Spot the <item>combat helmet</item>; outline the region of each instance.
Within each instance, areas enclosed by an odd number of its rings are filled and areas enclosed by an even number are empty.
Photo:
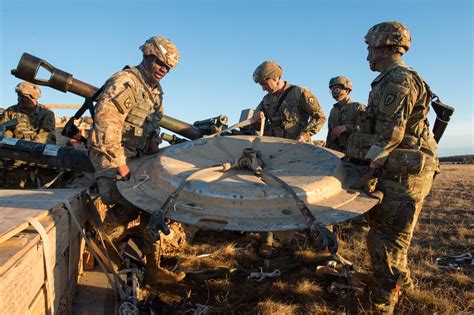
[[[274,61],[265,61],[257,67],[253,74],[253,79],[255,83],[259,83],[269,78],[276,79],[281,77],[283,72],[281,66]]]
[[[37,85],[27,82],[21,82],[15,87],[15,91],[16,93],[29,96],[35,99],[37,99],[41,97],[41,91]]]
[[[351,90],[352,92],[352,83],[350,79],[344,76],[338,76],[330,79],[329,84],[329,88],[330,88],[335,85],[340,85],[345,89]]]
[[[168,39],[162,36],[153,36],[144,43],[140,48],[145,56],[148,55],[153,55],[157,57],[161,61],[166,64],[170,68],[175,68],[179,60],[179,52],[176,46]]]
[[[409,50],[411,42],[411,39],[409,31],[402,23],[395,21],[391,22],[385,22],[377,24],[370,28],[365,37],[365,41],[368,45],[373,47],[390,46],[394,46],[398,47],[398,52],[402,54]]]

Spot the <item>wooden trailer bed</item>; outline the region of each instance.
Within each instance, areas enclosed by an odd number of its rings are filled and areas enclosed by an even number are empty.
[[[71,213],[76,217],[80,225],[84,225],[85,217],[85,208],[81,200],[85,189],[50,189],[46,190],[0,190],[0,312],[4,314],[35,314],[72,313],[72,300],[78,276],[78,272],[83,244],[78,230],[71,217]]]

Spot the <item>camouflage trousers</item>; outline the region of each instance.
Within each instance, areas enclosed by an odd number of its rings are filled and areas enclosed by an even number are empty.
[[[119,192],[114,178],[106,177],[99,177],[97,182],[101,199],[105,204],[113,206],[107,211],[103,224],[105,231],[111,240],[115,243],[123,239],[126,235],[135,234],[141,235],[143,240],[143,246],[142,250],[144,255],[151,256],[159,263],[160,251],[160,241],[153,240],[145,231],[145,229],[150,217],[148,213],[141,211],[127,201]],[[140,225],[138,228],[131,231],[128,228],[129,223],[139,218],[140,216]]]
[[[407,262],[408,251],[415,227],[425,199],[429,192],[433,181],[434,170],[429,169],[423,171],[419,174],[402,176],[393,174],[385,174],[379,182],[378,187],[385,194],[382,203],[370,210],[369,215],[370,230],[367,237],[367,245],[371,260],[375,285],[374,292],[374,303],[378,302],[393,305],[397,303],[401,289],[408,288],[413,286]]]

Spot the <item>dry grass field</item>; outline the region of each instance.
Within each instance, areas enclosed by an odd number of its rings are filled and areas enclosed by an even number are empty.
[[[364,304],[365,294],[359,299],[359,291],[351,289],[329,289],[333,281],[343,285],[365,278],[356,276],[340,277],[316,272],[317,266],[327,264],[328,253],[315,252],[304,234],[297,234],[280,243],[274,256],[269,260],[264,260],[256,254],[259,243],[259,235],[234,233],[198,232],[192,244],[187,246],[178,257],[164,260],[166,266],[177,266],[178,270],[197,271],[201,273],[191,274],[182,282],[177,285],[163,286],[156,292],[164,304],[163,313],[215,314],[220,313],[251,314],[315,314],[370,313],[370,307]],[[474,213],[473,209],[474,191],[474,165],[464,165],[444,164],[428,198],[417,226],[409,255],[409,263],[417,289],[404,295],[396,309],[397,313],[418,314],[472,314],[474,310],[473,265],[448,269],[438,267],[436,260],[440,256],[474,253]],[[339,253],[345,258],[353,262],[355,269],[363,274],[369,272],[368,256],[365,245],[366,228],[363,223],[347,223],[337,228],[337,233],[341,240]],[[273,276],[258,280],[248,278],[250,272],[258,272],[261,267],[264,272],[275,272]],[[339,262],[336,267],[340,274],[345,269]]]

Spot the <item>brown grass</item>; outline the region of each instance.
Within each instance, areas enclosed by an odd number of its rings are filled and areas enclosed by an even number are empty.
[[[353,309],[354,300],[328,293],[327,288],[334,279],[316,276],[316,267],[329,254],[315,252],[304,233],[297,233],[287,242],[280,242],[274,258],[266,261],[256,254],[259,244],[259,235],[224,232],[201,231],[196,234],[193,244],[186,246],[183,253],[177,257],[180,270],[221,270],[211,277],[191,275],[178,285],[160,287],[158,294],[162,300],[168,304],[166,312],[183,314],[197,309],[199,305],[206,306],[208,314],[342,314]],[[409,255],[409,263],[417,289],[404,295],[395,311],[408,314],[474,314],[474,300],[473,269],[443,270],[436,265],[436,258],[445,255],[457,255],[468,252],[474,253],[474,179],[474,165],[442,165],[442,173],[437,177],[431,193],[427,199],[414,235]],[[366,228],[359,222],[338,225],[336,232],[341,241],[340,254],[354,263],[358,270],[370,273],[370,265],[365,244]],[[249,272],[258,272],[261,266],[267,273],[277,269],[282,270],[279,278],[269,278],[259,281],[247,279]],[[366,314],[371,308],[366,308]]]

